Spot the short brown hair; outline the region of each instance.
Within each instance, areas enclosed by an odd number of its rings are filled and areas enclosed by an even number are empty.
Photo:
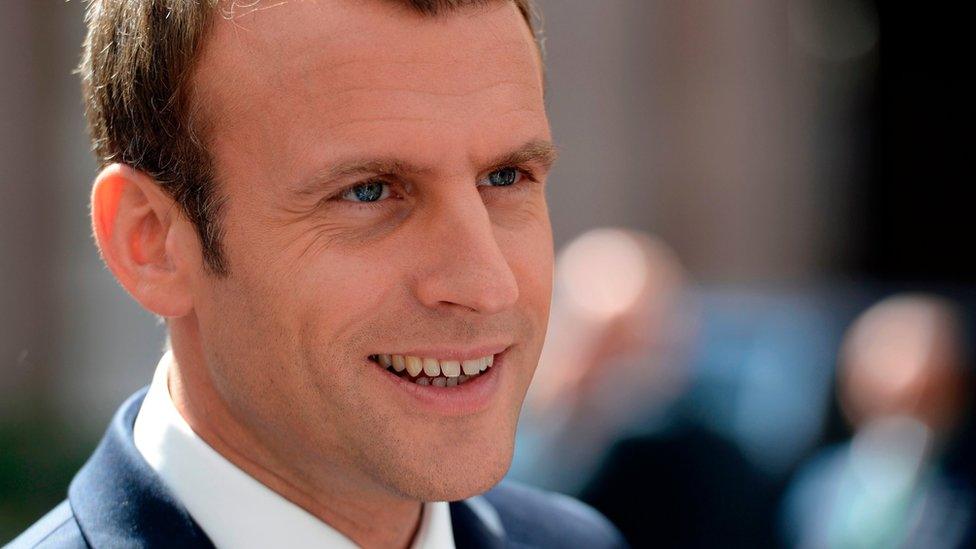
[[[189,88],[195,62],[221,0],[90,0],[86,18],[88,28],[79,69],[88,123],[95,153],[102,167],[115,162],[126,164],[152,176],[173,198],[196,229],[201,242],[205,263],[211,272],[219,276],[229,271],[222,249],[219,216],[223,199],[217,191],[212,160],[203,140],[205,118],[197,116]],[[486,5],[493,0],[391,0],[426,16],[435,16],[471,5]],[[506,0],[513,2],[521,12],[534,36],[536,16],[531,0]]]

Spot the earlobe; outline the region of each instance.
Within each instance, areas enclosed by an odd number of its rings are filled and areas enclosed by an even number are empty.
[[[112,164],[101,171],[96,178],[91,198],[93,231],[99,249],[106,264],[123,287],[147,310],[165,317],[180,317],[192,311],[192,283],[193,258],[198,255],[182,249],[189,246],[184,238],[172,238],[174,234],[185,229],[180,225],[188,222],[178,214],[179,209],[170,197],[162,190],[154,179],[142,172],[121,164]]]

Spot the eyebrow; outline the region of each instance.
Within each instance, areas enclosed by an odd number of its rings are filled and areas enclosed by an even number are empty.
[[[510,166],[516,166],[528,164],[537,164],[543,171],[548,171],[556,160],[558,156],[558,151],[554,144],[549,141],[541,139],[535,139],[529,141],[517,149],[502,156],[489,164],[490,168],[496,168]]]
[[[419,166],[403,159],[391,158],[374,158],[344,161],[314,174],[300,183],[294,190],[300,195],[316,194],[328,189],[335,181],[357,176],[396,174],[427,175],[434,171],[430,168]],[[487,164],[489,169],[530,164],[537,164],[541,170],[548,171],[558,156],[558,151],[554,144],[544,139],[533,139],[519,147],[494,159]]]

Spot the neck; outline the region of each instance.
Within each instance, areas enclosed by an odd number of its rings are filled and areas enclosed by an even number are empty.
[[[359,472],[345,467],[337,459],[326,465],[316,460],[315,473],[294,466],[300,459],[286,459],[280,452],[266,444],[231,411],[212,383],[198,338],[189,338],[170,323],[174,361],[168,373],[169,392],[176,408],[197,435],[227,460],[272,490],[324,522],[362,547],[409,547],[421,522],[422,503],[402,498],[372,483]]]

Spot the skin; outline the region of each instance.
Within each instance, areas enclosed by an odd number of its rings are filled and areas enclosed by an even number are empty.
[[[848,331],[841,354],[839,395],[843,410],[852,424],[858,428],[880,418],[901,415],[912,417],[927,425],[934,433],[943,436],[952,432],[967,404],[965,362],[958,315],[953,305],[941,298],[920,294],[902,294],[885,299],[864,312]]]
[[[411,13],[386,1],[321,0],[289,3],[217,22],[206,42],[194,78],[195,98],[212,122],[208,137],[225,203],[223,225],[230,275],[220,279],[207,273],[194,229],[149,176],[122,165],[108,166],[95,181],[92,212],[96,238],[105,260],[120,282],[145,308],[166,318],[177,364],[168,378],[173,401],[197,434],[237,466],[363,546],[408,546],[418,526],[423,501],[457,500],[482,492],[498,482],[509,468],[518,413],[541,351],[550,305],[553,256],[544,185],[552,155],[545,150],[551,138],[544,106],[541,62],[527,26],[515,7],[505,1],[430,18]],[[474,414],[442,415],[420,409],[406,392],[380,378],[388,374],[366,360],[370,354],[497,345],[510,346],[490,405]],[[535,144],[516,167],[525,173],[514,186],[488,186],[487,175],[528,143]],[[354,202],[342,191],[372,178],[388,182],[389,197],[367,204]],[[365,160],[386,162],[380,173],[329,174]]]

